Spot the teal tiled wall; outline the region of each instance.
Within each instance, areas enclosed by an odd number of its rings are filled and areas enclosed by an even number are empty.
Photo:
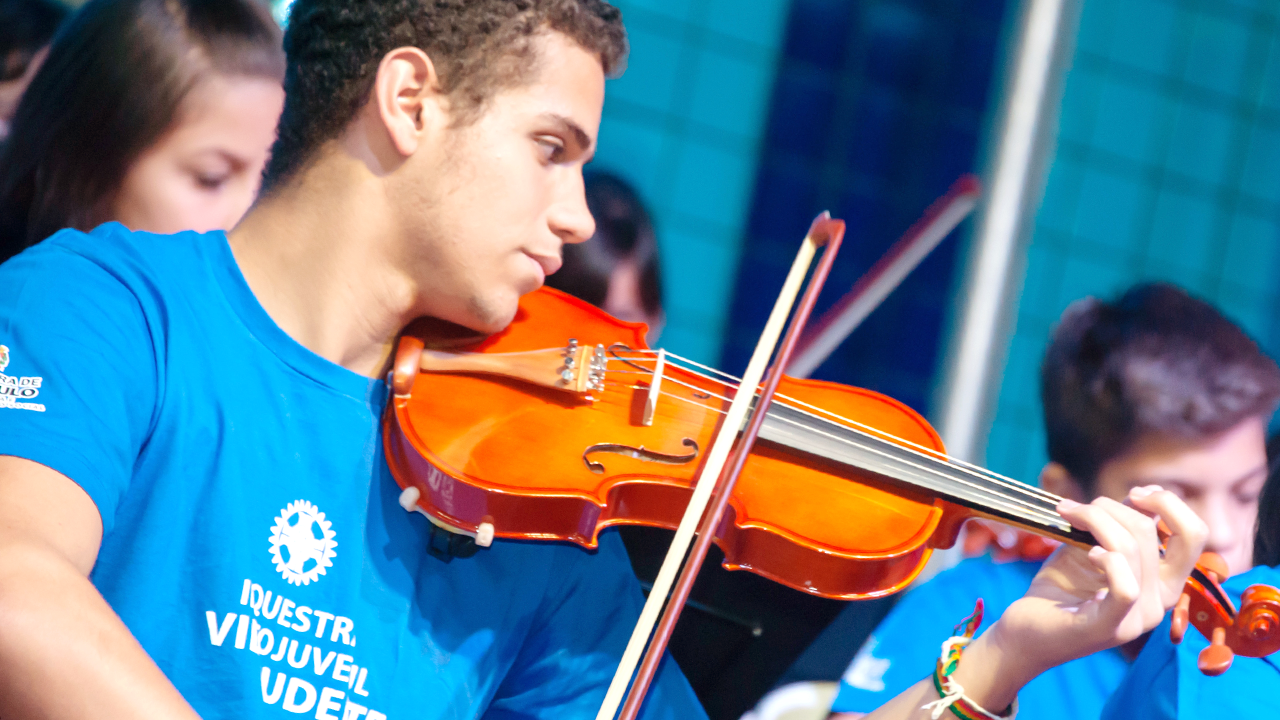
[[[599,147],[593,167],[617,173],[635,185],[655,216],[662,261],[667,319],[661,345],[672,351],[706,363],[717,361],[746,218],[788,4],[785,0],[619,0],[614,3],[622,10],[631,43],[631,54],[625,75],[608,83]]]
[[[1038,367],[1053,325],[1070,301],[1089,295],[1113,297],[1136,281],[1170,280],[1217,304],[1273,354],[1280,350],[1280,103],[1280,3],[1264,0],[1085,0],[1074,58],[1067,74],[1056,148],[1028,251],[1026,276],[986,457],[992,469],[1032,481],[1047,458],[1038,392]]]

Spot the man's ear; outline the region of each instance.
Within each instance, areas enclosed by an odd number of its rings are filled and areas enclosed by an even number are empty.
[[[1084,496],[1083,488],[1062,465],[1056,462],[1050,462],[1045,465],[1040,474],[1039,483],[1041,488],[1056,495],[1084,503],[1090,500]]]
[[[392,145],[401,155],[407,157],[417,150],[424,131],[441,122],[444,97],[434,65],[426,53],[416,47],[402,47],[391,51],[382,59],[375,77],[373,96],[379,116],[387,132]]]

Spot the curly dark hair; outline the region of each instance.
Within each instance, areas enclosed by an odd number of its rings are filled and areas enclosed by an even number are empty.
[[[1280,368],[1239,328],[1209,304],[1168,283],[1136,285],[1111,304],[1089,297],[1070,306],[1055,330],[1041,369],[1041,390],[1050,459],[1061,464],[1090,496],[1102,465],[1127,451],[1141,435],[1154,434],[1191,439],[1209,438],[1249,418],[1270,414],[1280,399]]]
[[[292,7],[284,42],[288,62],[285,82],[286,100],[271,158],[264,175],[263,192],[276,188],[306,164],[322,144],[338,136],[367,100],[381,59],[396,47],[417,46],[431,57],[444,88],[454,102],[453,124],[460,125],[473,120],[496,90],[520,85],[530,74],[536,49],[533,39],[545,30],[559,31],[599,58],[607,76],[618,73],[626,59],[627,43],[620,11],[602,0],[298,0]]]

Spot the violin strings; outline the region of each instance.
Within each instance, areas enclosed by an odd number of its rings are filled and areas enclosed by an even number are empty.
[[[1013,514],[1020,515],[1027,519],[1037,519],[1043,523],[1048,519],[1047,524],[1066,521],[1049,509],[1031,503],[1014,496],[1003,494],[986,485],[976,483],[957,477],[945,479],[967,487],[980,493],[992,496],[1011,505],[1005,508]],[[892,458],[889,454],[878,447],[846,439],[822,429],[806,426],[788,418],[778,417],[777,420],[826,437],[837,442],[841,442],[877,455],[884,458]],[[903,460],[905,464],[925,472],[929,472],[933,469],[921,463]],[[1016,506],[1021,506],[1021,510]]]
[[[780,394],[776,396],[794,409],[809,408],[809,414],[825,415],[833,419],[856,427],[868,434],[907,445],[918,452],[938,459],[953,466],[958,470],[1005,487],[1020,494],[1037,496],[1048,504],[1056,505],[1062,498],[1041,489],[952,457],[946,454],[893,435],[884,431],[801,401]],[[668,358],[695,365],[736,380],[733,376],[674,354],[667,354]],[[641,369],[651,375],[653,371],[646,369],[634,362],[624,360],[627,364]],[[689,370],[693,374],[700,376],[713,382],[717,381],[695,371]],[[631,351],[651,353],[656,355],[656,351]],[[729,400],[723,396],[716,395],[719,399]],[[687,384],[674,380],[679,384]]]
[[[1044,502],[1046,511],[1053,512],[1047,506],[1056,505],[1061,498],[1051,493],[949,456],[945,454],[837,414],[801,401],[778,394],[783,404],[817,419],[824,415],[852,426],[851,430],[881,441],[889,439],[906,445],[908,450],[935,459],[960,472],[968,475],[982,482],[999,486],[1019,495]],[[683,357],[668,353],[668,358],[700,367],[728,378],[732,376]],[[639,369],[641,374],[652,375],[652,371],[631,360],[616,355],[617,348],[610,348],[617,360]],[[663,379],[702,392],[708,392],[704,389],[668,376]],[[685,368],[689,372],[712,382],[720,382],[699,372]],[[634,351],[627,348],[628,352],[656,355],[656,351]],[[716,408],[703,404],[704,408],[714,411],[724,412]],[[680,397],[664,392],[659,394],[675,398]],[[712,393],[715,397],[727,401],[726,397]],[[630,371],[608,371],[630,374]],[[1024,502],[1015,498],[1009,498],[1017,502]]]
[[[917,451],[944,461],[960,470],[1006,487],[1020,494],[1038,496],[1047,503],[1055,505],[1063,498],[1036,487],[1013,479],[913,442],[816,406],[780,394],[776,396],[790,403],[790,407],[797,409],[801,406],[810,410],[810,414],[825,415],[838,421],[856,426],[869,434],[908,445]],[[674,354],[668,353],[666,357],[700,367],[738,382],[736,377]],[[646,369],[634,362],[628,364],[652,374],[652,370]],[[690,370],[692,374],[699,375],[714,382],[715,380],[695,371]],[[631,351],[636,352],[651,353],[655,355],[657,351]]]
[[[1050,509],[1030,503],[1020,498],[1004,494],[991,487],[960,478],[941,476],[946,480],[966,487],[984,496],[995,499],[986,501],[992,506],[1000,508],[1012,515],[1036,524],[1049,525],[1062,524],[1066,521]],[[883,458],[892,458],[888,453],[874,446],[855,442],[817,427],[808,426],[786,417],[774,416],[772,419],[827,438],[835,442],[859,448]],[[712,412],[724,413],[721,409],[660,390],[660,395],[689,403]],[[933,468],[917,462],[900,460],[905,464],[920,471],[937,475]],[[644,386],[635,385],[627,386],[615,385],[615,387],[625,387],[636,390],[646,390]],[[869,437],[873,441],[882,442],[875,438]],[[856,432],[855,428],[844,428]]]

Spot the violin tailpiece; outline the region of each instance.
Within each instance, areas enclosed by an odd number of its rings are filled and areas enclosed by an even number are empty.
[[[595,399],[590,393],[603,391],[606,371],[606,357],[602,344],[594,347],[582,345],[571,339],[567,347],[512,353],[460,353],[426,350],[421,351],[420,366],[422,372],[437,373],[485,374],[511,378],[539,386],[578,394],[589,400]]]

